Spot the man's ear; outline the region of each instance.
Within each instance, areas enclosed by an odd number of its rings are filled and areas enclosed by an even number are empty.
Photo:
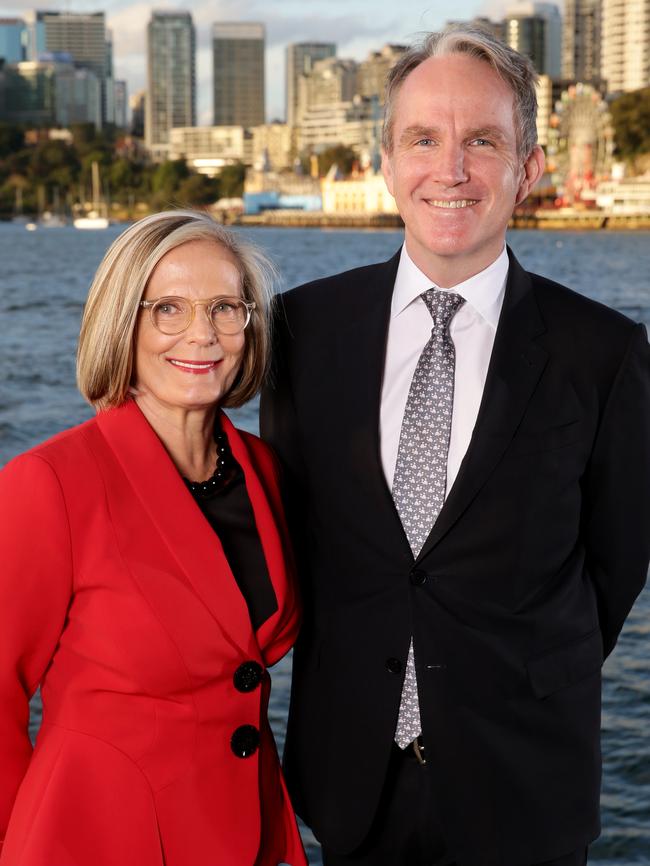
[[[391,158],[389,154],[382,148],[381,168],[384,179],[389,192],[394,197],[393,175]]]
[[[524,173],[517,192],[516,203],[518,205],[522,203],[527,197],[544,173],[545,163],[545,156],[541,147],[536,145],[523,165]]]

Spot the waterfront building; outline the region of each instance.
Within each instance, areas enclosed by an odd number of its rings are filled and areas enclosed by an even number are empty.
[[[316,61],[310,71],[301,75],[298,81],[298,100],[297,119],[298,125],[302,125],[306,114],[313,109],[349,102],[355,97],[357,81],[357,64],[354,60],[332,57]]]
[[[4,61],[7,64],[14,64],[26,60],[26,28],[24,20],[17,18],[6,18],[0,17],[0,61]]]
[[[212,177],[216,177],[224,166],[242,162],[247,165],[252,165],[252,135],[244,126],[231,126],[191,127],[171,128],[169,138],[169,159],[185,159],[188,165],[199,173]]]
[[[505,41],[513,48],[531,59],[538,73],[556,77],[561,76],[562,36],[562,19],[558,8],[554,3],[542,2],[529,2],[529,0],[518,0],[518,2],[510,6],[504,19],[505,31]]]
[[[395,44],[386,44],[378,51],[371,51],[366,59],[359,64],[357,74],[356,93],[363,97],[375,97],[380,105],[383,105],[386,80],[389,72],[403,53],[407,50],[407,46]]]
[[[602,0],[601,76],[606,80],[608,93],[618,93],[630,91],[650,86],[650,0]]]
[[[190,12],[154,11],[148,24],[147,37],[147,87],[145,105],[145,145],[154,160],[166,159],[169,152],[169,136],[171,128],[196,126],[196,74],[195,70],[196,44],[195,30]]]
[[[607,180],[599,183],[596,188],[596,205],[614,215],[627,216],[650,216],[650,173],[643,176]]]
[[[379,150],[382,122],[377,115],[376,100],[356,96],[350,101],[314,106],[304,113],[301,123],[297,130],[296,142],[299,153],[319,153],[328,148],[340,144],[350,147],[361,157],[371,159]]]
[[[244,188],[244,206],[246,214],[257,214],[266,210],[288,210],[321,211],[322,205],[320,179],[291,173],[282,173],[252,169],[246,172]]]
[[[310,73],[316,61],[336,56],[336,44],[324,42],[289,43],[286,50],[286,121],[289,126],[296,126],[298,115],[298,89],[300,76]]]
[[[330,171],[327,176],[321,182],[322,206],[323,212],[327,214],[367,215],[384,214],[397,214],[398,210],[395,201],[386,188],[383,176],[380,172],[370,169],[355,178],[337,179],[334,171]]]
[[[219,22],[213,24],[212,35],[213,67],[213,109],[214,125],[239,126],[250,127],[265,123],[265,77],[264,66],[265,44],[265,24],[245,22]]]
[[[252,164],[256,167],[262,167],[272,171],[281,171],[292,167],[296,151],[296,128],[283,123],[271,123],[254,127],[250,130],[252,135]]]
[[[111,106],[108,91],[108,70],[107,38],[104,12],[82,13],[62,11],[34,11],[26,14],[27,36],[27,60],[36,61],[45,53],[51,54],[68,53],[77,67],[84,68],[92,71],[100,82],[101,96],[101,117],[102,123],[108,119]]]
[[[562,78],[587,83],[596,83],[600,78],[601,26],[601,0],[565,0],[562,36]]]

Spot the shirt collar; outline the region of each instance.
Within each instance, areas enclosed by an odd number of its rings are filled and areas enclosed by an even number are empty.
[[[486,322],[496,329],[502,305],[509,263],[505,245],[495,261],[482,271],[450,289],[441,289],[441,291],[452,291],[461,295],[470,306],[474,308]],[[393,293],[391,308],[391,318],[395,317],[424,292],[433,287],[439,288],[417,267],[410,257],[404,244],[402,248]]]

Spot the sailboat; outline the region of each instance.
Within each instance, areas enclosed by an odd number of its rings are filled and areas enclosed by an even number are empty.
[[[75,218],[73,222],[75,228],[87,230],[90,229],[106,229],[109,225],[109,220],[106,214],[106,204],[101,200],[100,188],[99,167],[97,161],[92,161],[92,179],[93,201],[92,209],[85,215]]]

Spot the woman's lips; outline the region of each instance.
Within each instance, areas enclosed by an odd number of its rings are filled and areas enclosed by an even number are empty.
[[[218,366],[221,362],[221,360],[211,361],[193,361],[170,358],[168,358],[169,363],[179,370],[192,374],[207,374]]]

